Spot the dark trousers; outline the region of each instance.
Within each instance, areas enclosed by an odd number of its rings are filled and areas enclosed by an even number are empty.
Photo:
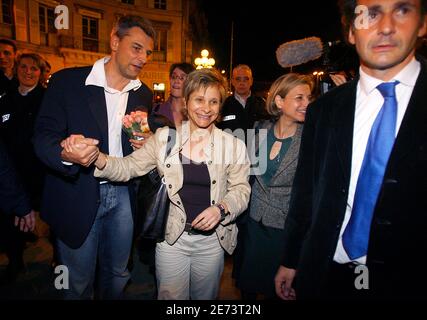
[[[19,230],[19,228],[15,227],[14,222],[15,216],[11,215],[7,215],[1,212],[0,213],[0,244],[7,256],[9,260],[9,269],[21,269],[23,266],[23,254],[25,246],[25,234]]]

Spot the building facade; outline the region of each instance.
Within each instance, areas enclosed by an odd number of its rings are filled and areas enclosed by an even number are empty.
[[[199,26],[203,18],[197,6],[197,0],[64,0],[60,1],[48,0],[0,0],[0,37],[14,39],[20,52],[37,52],[50,63],[53,72],[70,67],[90,65],[100,58],[108,54],[110,50],[109,44],[111,28],[120,16],[128,14],[138,14],[151,20],[157,33],[157,37],[152,60],[146,65],[140,75],[140,79],[154,91],[156,100],[160,101],[166,98],[169,91],[168,74],[169,68],[172,63],[185,61],[191,63],[198,52],[193,50],[193,38],[203,38]],[[195,44],[195,48],[201,47]]]

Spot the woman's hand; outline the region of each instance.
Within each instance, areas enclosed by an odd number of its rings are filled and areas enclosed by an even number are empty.
[[[144,133],[138,132],[133,132],[133,135],[136,137],[141,137],[137,140],[138,139],[129,139],[129,141],[134,150],[140,149],[146,142],[148,138],[150,138],[153,134],[151,131],[149,132]]]
[[[336,86],[339,86],[347,82],[345,75],[341,74],[330,74],[330,77]]]
[[[193,228],[203,231],[207,231],[211,230],[217,226],[220,221],[221,215],[220,210],[218,207],[214,206],[210,206],[202,212],[193,220],[192,225]]]

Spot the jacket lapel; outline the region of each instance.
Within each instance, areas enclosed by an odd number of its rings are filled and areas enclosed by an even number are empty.
[[[88,95],[88,105],[100,130],[102,138],[100,149],[104,152],[109,152],[108,129],[108,119],[106,102],[105,97],[104,90],[103,88],[91,85],[87,85]]]
[[[286,170],[289,166],[290,164],[297,160],[298,157],[300,144],[303,125],[299,124],[296,131],[294,136],[293,136],[291,144],[289,147],[289,149],[286,153],[277,171],[271,181],[273,185],[275,180],[284,170]]]
[[[425,63],[421,59],[421,71],[415,86],[401,125],[388,163],[386,177],[390,175],[397,164],[397,162],[407,155],[413,148],[417,146],[415,143],[427,135],[427,129],[426,125],[427,113],[426,103],[427,99],[427,71]]]
[[[344,181],[348,182],[350,181],[351,167],[354,120],[356,97],[358,78],[356,78],[349,83],[341,94],[337,96],[331,101],[329,117],[332,130],[332,138],[335,143],[341,169],[344,177]]]
[[[143,101],[142,97],[144,94],[143,89],[143,85],[136,90],[133,90],[133,89],[129,91],[128,100],[126,110],[126,114],[136,110],[146,110],[148,114],[149,110],[149,106],[145,106],[142,101]]]
[[[169,141],[169,137],[175,135],[174,139],[173,137],[174,142],[171,148],[169,155],[167,155],[164,162],[172,164],[172,166],[176,166],[176,170],[171,170],[169,173],[171,177],[175,181],[170,192],[172,196],[177,194],[182,188],[184,175],[182,163],[180,158],[180,154],[182,147],[186,142],[189,138],[189,126],[183,124],[182,127],[174,128],[169,128],[169,130],[165,130],[161,133],[165,135],[160,141]],[[164,157],[166,154],[160,154],[159,157]],[[165,152],[167,152],[167,148],[166,146]]]
[[[264,139],[262,140],[259,139],[259,133],[257,133],[255,137],[255,144],[254,148],[256,149],[256,154],[258,155],[258,159],[261,159],[261,156],[259,156],[259,150],[260,146],[264,143],[266,143],[268,132]],[[267,192],[268,187],[265,183],[264,178],[263,180],[262,175],[255,175],[254,177],[259,183],[264,192]],[[273,121],[265,121],[263,126],[258,129],[263,130],[269,130],[273,127],[275,122]],[[265,161],[268,161],[269,154],[267,153],[265,156]]]

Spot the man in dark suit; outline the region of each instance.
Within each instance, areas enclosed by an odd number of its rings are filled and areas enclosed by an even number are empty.
[[[112,30],[110,42],[111,56],[99,60],[91,67],[65,69],[53,75],[45,95],[36,124],[34,142],[37,155],[50,169],[46,179],[41,211],[43,218],[51,227],[57,237],[57,245],[59,262],[68,267],[70,289],[65,291],[65,297],[71,299],[92,299],[95,276],[95,270],[99,270],[97,297],[105,299],[117,299],[122,297],[123,290],[129,278],[127,264],[131,247],[133,227],[132,212],[134,208],[135,190],[134,183],[119,184],[100,181],[93,177],[93,163],[97,157],[99,150],[117,156],[125,156],[133,152],[132,147],[140,147],[142,142],[128,138],[122,129],[123,116],[139,107],[151,109],[152,91],[137,78],[140,72],[149,59],[153,51],[155,32],[150,22],[140,16],[123,16]],[[63,140],[69,137],[73,142],[73,148],[65,150]]]
[[[254,95],[251,90],[253,83],[253,76],[251,68],[248,65],[240,64],[233,68],[231,82],[234,88],[234,94],[225,100],[221,110],[221,121],[217,126],[223,130],[229,130],[232,134],[246,142],[248,138],[248,129],[253,129],[254,122],[270,118],[265,108],[265,102],[263,98]],[[237,245],[233,255],[233,270],[231,275],[238,280],[242,261],[243,243],[244,236],[246,232],[247,215],[247,210],[237,217],[236,223],[239,229]]]
[[[11,40],[2,38],[4,39],[0,39],[0,95],[1,97],[6,94],[6,92],[17,87],[19,83],[18,82],[15,76],[14,69],[15,61],[17,53],[17,48],[15,43]]]
[[[240,128],[246,134],[246,129],[252,129],[255,122],[256,121],[270,118],[265,109],[265,102],[263,98],[253,95],[251,91],[253,80],[252,72],[249,66],[241,64],[233,68],[232,77],[231,82],[235,90],[234,94],[226,99],[223,105],[221,112],[222,119],[218,126],[221,129],[227,129],[234,131]]]
[[[285,225],[284,253],[282,263],[275,278],[276,292],[283,299],[328,298],[359,299],[394,298],[426,298],[427,278],[426,269],[427,231],[427,64],[415,58],[416,41],[426,34],[427,1],[423,0],[347,0],[340,3],[350,44],[354,44],[360,58],[360,77],[329,92],[320,98],[308,108],[302,139],[301,149],[288,218]],[[362,4],[360,15],[356,15],[355,8]]]

